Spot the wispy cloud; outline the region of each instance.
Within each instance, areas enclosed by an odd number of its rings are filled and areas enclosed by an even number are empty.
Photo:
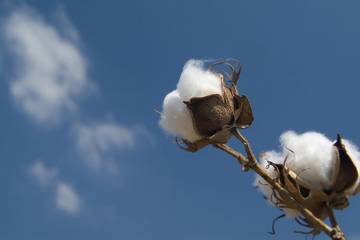
[[[74,129],[75,140],[77,149],[80,155],[89,167],[98,170],[102,168],[112,171],[117,170],[114,164],[113,155],[122,150],[131,149],[135,146],[136,136],[136,129],[127,128],[119,124],[111,122],[97,122],[99,123],[85,124],[78,124]]]
[[[63,182],[59,182],[57,185],[56,194],[56,205],[59,209],[64,211],[70,214],[74,214],[79,212],[80,210],[80,199],[78,195],[72,187],[72,186],[68,184]]]
[[[39,184],[44,187],[49,186],[57,177],[57,170],[46,166],[41,161],[37,161],[30,167],[29,171],[30,175],[34,177]]]
[[[81,202],[80,197],[73,187],[69,183],[65,183],[59,176],[57,169],[46,166],[43,162],[38,160],[34,164],[29,167],[29,173],[36,181],[40,186],[45,188],[49,190],[55,191],[55,204],[58,209],[65,212],[69,214],[74,214],[79,213],[81,206]]]
[[[76,99],[88,90],[92,88],[92,84],[87,75],[87,63],[85,58],[81,52],[76,40],[78,35],[77,31],[66,16],[64,12],[60,15],[62,24],[61,28],[54,26],[47,22],[32,10],[25,8],[20,8],[8,16],[1,28],[11,54],[14,57],[15,77],[11,82],[10,87],[11,95],[18,106],[32,119],[41,124],[50,124],[59,123],[65,114],[76,112],[77,108]]]

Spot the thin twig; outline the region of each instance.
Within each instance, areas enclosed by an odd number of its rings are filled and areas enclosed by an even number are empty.
[[[285,214],[281,214],[281,215],[273,219],[272,224],[272,231],[267,233],[271,234],[269,235],[274,235],[276,234],[275,227],[276,222],[280,219],[285,217],[286,216]]]
[[[248,162],[247,158],[240,153],[235,151],[227,145],[225,144],[214,144],[214,147],[218,148],[232,156],[237,159],[239,163],[243,166],[247,165],[248,163]]]
[[[341,231],[340,227],[335,217],[333,210],[329,205],[330,204],[326,204],[326,209],[329,217],[330,223],[332,227],[338,230],[339,238],[340,236],[345,237],[342,235],[344,235]]]
[[[259,165],[247,139],[243,136],[237,131],[232,132],[236,138],[244,145],[245,150],[247,154],[247,158],[232,148],[225,144],[214,144],[215,147],[220,149],[233,157],[242,165],[244,170],[252,169],[255,172],[260,176],[276,190],[283,197],[285,201],[290,203],[306,218],[310,225],[317,229],[322,231],[329,236],[332,240],[345,240],[345,237],[338,225],[333,214],[329,213],[330,221],[335,224],[331,227],[327,225],[324,221],[316,217],[311,211],[300,204],[296,196],[292,194],[288,191],[278,182],[271,178],[263,168]]]

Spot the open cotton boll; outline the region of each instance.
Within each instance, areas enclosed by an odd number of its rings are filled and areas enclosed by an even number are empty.
[[[222,95],[222,88],[221,83],[220,76],[208,70],[203,70],[203,62],[199,60],[189,60],[185,65],[181,74],[180,79],[177,85],[177,89],[181,98],[185,101],[189,101],[192,97],[202,97],[207,96],[213,94],[218,94]]]
[[[336,150],[331,141],[322,134],[315,132],[307,132],[303,134],[298,134],[292,131],[289,131],[282,134],[280,138],[281,145],[283,146],[283,152],[286,152],[288,148],[294,153],[292,158],[286,163],[287,167],[294,171],[307,187],[312,190],[320,190],[329,189],[333,183],[334,179],[336,158]]]
[[[163,104],[163,111],[159,123],[160,127],[169,133],[173,135],[179,136],[187,140],[192,142],[200,139],[201,137],[195,132],[189,110],[187,108],[183,101],[180,97],[178,92],[175,90],[165,96]]]
[[[348,154],[350,156],[354,163],[357,169],[358,173],[360,173],[360,153],[358,147],[350,141],[345,139],[343,139],[343,143]],[[346,191],[349,194],[355,194],[358,186],[359,186],[360,182],[360,178],[359,176],[356,182],[353,187]]]
[[[274,167],[269,165],[269,161],[270,162],[277,164],[283,164],[284,160],[284,155],[281,153],[274,151],[269,151],[264,153],[263,153],[260,158],[260,163],[263,168],[272,179],[279,177],[279,175],[277,171]],[[260,190],[264,196],[272,206],[276,207],[276,203],[277,199],[274,196],[274,192],[273,187],[264,180],[261,176],[257,175],[254,182],[254,186]],[[300,212],[294,209],[284,208],[282,209],[288,218],[295,218],[299,216]]]

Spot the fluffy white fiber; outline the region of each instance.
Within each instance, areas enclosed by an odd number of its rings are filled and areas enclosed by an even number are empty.
[[[288,156],[288,160],[286,162],[286,167],[297,173],[310,190],[322,190],[330,188],[334,181],[335,175],[336,148],[333,145],[335,141],[330,140],[322,134],[315,132],[307,132],[302,134],[298,134],[293,131],[287,131],[280,136],[281,150],[280,152],[272,151],[265,152],[261,157],[261,164],[271,177],[275,178],[277,177],[277,173],[273,167],[266,168],[268,161],[276,163],[284,163],[285,157]],[[256,176],[254,184],[274,206],[275,199],[270,196],[273,194],[272,188],[260,177]],[[344,139],[343,142],[347,151],[347,152],[354,162],[358,170],[360,170],[360,153],[357,147],[349,141]],[[298,212],[290,209],[284,209],[284,211],[288,217],[294,217],[298,216]],[[360,182],[358,178],[357,183],[347,192],[349,195],[355,193],[355,191]]]
[[[159,123],[162,128],[170,134],[179,136],[192,142],[200,139],[200,136],[195,132],[189,110],[186,107],[179,95],[178,91],[174,90],[167,95],[164,100],[163,105],[163,111],[161,115],[161,118]]]
[[[193,97],[202,97],[207,96],[213,94],[222,94],[221,82],[219,76],[210,71],[203,69],[203,62],[199,60],[189,60],[185,65],[179,81],[177,85],[177,89],[181,98],[186,101]]]
[[[284,132],[280,137],[280,141],[283,148],[283,153],[285,154],[290,150],[294,152],[294,153],[287,163],[287,167],[294,171],[301,179],[305,181],[305,187],[311,188],[314,190],[320,190],[329,189],[334,179],[335,170],[334,168],[336,161],[336,150],[332,142],[322,134],[315,132],[308,132],[301,134],[297,134],[292,131]]]
[[[190,113],[183,101],[187,101],[194,97],[202,97],[213,94],[222,94],[222,90],[220,76],[203,68],[203,62],[199,60],[189,60],[184,67],[177,85],[177,89],[171,92],[164,98],[163,105],[163,111],[159,123],[160,127],[164,129],[167,132],[173,135],[178,136],[192,142],[200,139],[201,137],[195,132]]]

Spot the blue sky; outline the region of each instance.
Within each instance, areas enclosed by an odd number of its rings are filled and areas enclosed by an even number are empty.
[[[289,219],[278,222],[278,234],[275,238],[267,234],[271,227],[271,221],[281,212],[268,206],[252,185],[254,175],[242,173],[234,160],[210,147],[194,154],[181,151],[158,126],[159,115],[153,109],[161,110],[162,98],[175,87],[183,65],[189,58],[206,59],[233,57],[240,59],[245,68],[238,86],[241,92],[249,97],[253,106],[255,121],[252,127],[244,132],[251,142],[256,153],[277,148],[279,134],[290,129],[300,132],[316,130],[334,139],[338,132],[360,145],[359,126],[360,116],[358,107],[360,82],[360,54],[359,1],[317,1],[144,1],[70,1],[7,1],[1,1],[0,96],[0,157],[2,165],[0,169],[0,238],[8,240],[89,239],[165,240],[266,239],[304,239],[291,231],[300,228]],[[356,215],[360,210],[360,200],[354,197],[348,210],[337,214],[343,229],[352,240],[360,236]],[[240,145],[233,141],[233,146],[240,149]]]

